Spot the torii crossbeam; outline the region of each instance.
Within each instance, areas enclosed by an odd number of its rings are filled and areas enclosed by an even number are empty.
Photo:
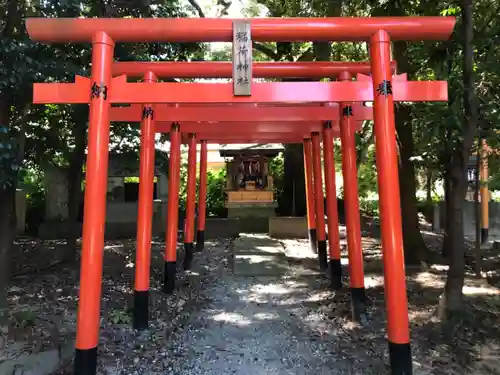
[[[74,83],[34,83],[33,102],[39,104],[79,104],[90,103],[92,98],[103,95],[108,103],[154,103],[224,103],[228,102],[239,103],[272,103],[277,104],[324,103],[349,101],[354,102],[371,102],[378,93],[381,83],[376,84],[375,92],[371,81],[332,82],[294,82],[254,83],[252,89],[252,95],[247,97],[234,97],[233,92],[233,87],[231,83],[157,83],[128,83],[125,76],[114,77],[108,85],[83,77],[77,76]],[[387,81],[395,101],[408,102],[431,101],[448,101],[447,83],[443,81],[391,81],[389,76]]]
[[[145,72],[150,72],[159,78],[232,78],[232,63],[220,61],[214,62],[202,61],[204,62],[114,62],[112,70],[113,76],[126,75],[132,77],[142,77]],[[369,74],[371,68],[369,62],[257,62],[253,64],[252,72],[252,76],[256,78],[319,78],[336,77],[346,71],[352,75],[359,74]],[[396,61],[391,61],[391,70],[394,72],[396,68]]]
[[[339,104],[333,103],[329,106],[302,106],[298,105],[288,106],[270,106],[234,105],[230,106],[224,105],[197,105],[171,106],[163,104],[159,104],[155,106],[154,115],[156,121],[176,121],[180,122],[187,121],[192,122],[196,121],[213,122],[289,122],[312,121],[338,121],[340,117]],[[122,122],[138,122],[142,120],[144,109],[141,105],[136,104],[126,107],[110,107],[110,120]],[[362,103],[354,103],[351,107],[355,119],[360,121],[373,119],[373,108],[362,105]]]

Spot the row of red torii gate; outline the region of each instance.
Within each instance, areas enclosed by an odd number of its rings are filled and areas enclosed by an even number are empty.
[[[80,289],[74,374],[96,375],[99,329],[110,121],[141,122],[140,183],[134,299],[134,326],[138,329],[148,328],[148,314],[155,132],[170,132],[169,188],[165,255],[164,292],[171,293],[175,290],[180,152],[181,143],[188,143],[188,189],[184,268],[189,268],[194,252],[194,231],[197,143],[201,142],[197,248],[202,251],[204,241],[207,153],[207,143],[303,143],[309,230],[312,246],[316,246],[321,270],[329,268],[332,288],[341,288],[341,270],[336,198],[333,137],[341,137],[350,282],[353,318],[359,320],[365,309],[365,290],[358,201],[355,132],[363,120],[374,119],[379,194],[390,366],[391,375],[410,375],[412,366],[402,238],[397,153],[394,118],[394,102],[447,101],[447,83],[439,81],[408,81],[405,74],[396,75],[396,65],[391,60],[391,40],[444,40],[450,38],[456,19],[448,17],[383,17],[376,18],[274,18],[241,20],[221,19],[28,19],[26,23],[29,35],[33,40],[52,43],[92,42],[92,69],[90,78],[76,77],[75,83],[38,83],[34,85],[34,103],[88,104],[90,108]],[[369,43],[370,62],[252,63],[252,40],[265,42],[340,41],[365,41]],[[216,42],[233,42],[233,62],[159,63],[112,62],[116,42]],[[337,78],[330,82],[253,82],[252,77]],[[176,83],[158,82],[162,78],[208,78],[233,78],[232,83]],[[323,148],[329,239],[327,248],[323,200],[321,141]],[[142,82],[128,82],[127,77],[143,77]],[[111,104],[128,104],[128,107],[115,107]],[[365,107],[364,102],[373,102],[373,107]]]

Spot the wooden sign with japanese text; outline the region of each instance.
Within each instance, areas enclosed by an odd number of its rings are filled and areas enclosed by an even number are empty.
[[[233,58],[232,64],[233,70],[232,74],[233,80],[233,92],[234,96],[251,96],[252,72],[252,51],[251,28],[250,21],[238,20],[233,22]]]

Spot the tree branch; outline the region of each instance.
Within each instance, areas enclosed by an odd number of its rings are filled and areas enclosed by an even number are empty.
[[[193,6],[197,12],[200,18],[205,18],[205,15],[202,9],[199,4],[198,4],[196,0],[188,0],[188,1],[192,7]]]
[[[267,47],[262,44],[255,42],[253,42],[253,48],[266,55],[272,59],[276,61],[280,60],[281,56],[276,52],[272,50],[273,49]]]

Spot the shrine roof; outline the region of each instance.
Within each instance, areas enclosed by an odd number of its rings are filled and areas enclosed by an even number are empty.
[[[281,144],[231,144],[229,145],[221,145],[219,151],[220,155],[223,157],[233,157],[243,155],[259,155],[271,157],[274,157],[284,150],[284,146]]]

